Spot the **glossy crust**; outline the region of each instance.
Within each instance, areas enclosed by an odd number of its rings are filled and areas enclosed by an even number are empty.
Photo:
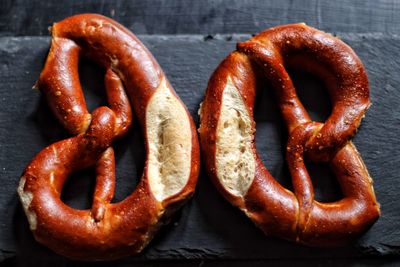
[[[356,132],[361,120],[370,104],[367,74],[360,60],[350,47],[335,37],[302,24],[291,24],[268,29],[245,42],[237,44],[237,51],[232,52],[218,67],[210,79],[204,101],[200,110],[201,124],[199,131],[203,158],[208,173],[223,196],[234,205],[244,211],[266,234],[313,246],[329,246],[342,245],[352,240],[372,225],[379,218],[380,211],[374,193],[370,176],[359,154],[350,139]],[[280,110],[289,132],[286,158],[292,178],[294,192],[285,189],[275,180],[261,162],[256,150],[253,135],[251,144],[255,162],[255,173],[251,184],[244,195],[233,195],[224,185],[218,176],[216,155],[218,135],[217,125],[220,119],[223,93],[230,78],[239,93],[251,120],[251,127],[255,132],[255,123],[253,117],[253,110],[259,74],[267,78],[273,87]],[[323,124],[312,121],[298,98],[291,79],[286,70],[287,66],[312,73],[320,77],[325,83],[331,97],[333,108],[331,115]],[[310,161],[328,161],[340,184],[343,194],[343,199],[332,203],[322,203],[315,200],[312,183],[304,164],[303,156]]]
[[[76,136],[51,145],[43,150],[32,160],[23,173],[18,191],[29,220],[32,231],[36,240],[62,255],[79,260],[110,260],[138,253],[145,247],[159,227],[193,194],[199,173],[200,157],[196,130],[191,117],[167,80],[163,72],[151,54],[137,38],[125,28],[111,19],[96,14],[84,14],[68,18],[53,25],[51,47],[45,66],[36,85],[45,95],[52,110],[63,126]],[[189,121],[191,136],[190,172],[186,185],[177,193],[158,202],[149,185],[148,168],[148,159],[146,161],[142,178],[134,192],[124,200],[118,203],[110,203],[114,193],[115,183],[115,166],[114,153],[111,145],[114,140],[127,132],[132,120],[131,102],[143,132],[147,157],[152,140],[147,140],[146,121],[146,108],[151,98],[164,80],[166,87],[184,108],[185,114]],[[78,62],[80,56],[88,57],[107,69],[105,80],[109,107],[99,107],[91,115],[87,110],[78,75]],[[92,210],[76,210],[64,204],[60,199],[62,188],[68,176],[77,170],[95,165],[97,175]]]

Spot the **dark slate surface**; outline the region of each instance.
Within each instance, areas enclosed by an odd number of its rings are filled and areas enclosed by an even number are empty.
[[[257,0],[236,1],[232,0],[177,0],[173,1],[169,0],[110,0],[106,1],[94,0],[59,0],[55,1],[27,0],[0,0],[0,35],[47,35],[47,27],[54,22],[77,13],[90,12],[100,13],[118,20],[124,25],[132,29],[138,34],[180,34],[239,33],[253,33],[278,24],[304,21],[309,24],[331,31],[367,33],[374,32],[398,33],[400,29],[400,3],[396,0],[337,0],[333,1],[327,0],[288,1],[278,0],[263,1]]]
[[[348,247],[332,249],[320,249],[303,247],[281,240],[265,237],[240,211],[233,207],[220,196],[203,171],[194,197],[174,218],[171,224],[163,229],[140,256],[128,258],[124,262],[148,259],[281,259],[289,261],[296,259],[341,258],[400,254],[400,214],[398,205],[400,153],[398,138],[400,134],[400,90],[396,89],[400,81],[400,65],[397,58],[397,52],[400,48],[400,36],[377,34],[338,34],[341,38],[352,46],[364,62],[370,78],[372,105],[354,141],[375,181],[375,189],[382,208],[382,217],[365,235]],[[1,37],[0,45],[0,215],[0,260],[15,254],[25,262],[42,259],[60,261],[64,259],[34,242],[17,199],[16,188],[22,170],[34,155],[46,146],[67,136],[48,109],[39,92],[31,89],[41,70],[49,45],[49,37]],[[203,96],[209,76],[223,58],[234,48],[236,41],[246,39],[248,35],[220,35],[204,37],[200,35],[176,36],[139,36],[160,63],[178,94],[187,106],[197,123],[197,110]],[[274,176],[287,187],[291,186],[283,158],[283,148],[286,141],[286,133],[270,90],[266,87],[260,94],[256,105],[257,145],[263,161]],[[121,200],[132,191],[143,169],[143,148],[139,129],[135,128],[115,145],[117,156],[117,190],[115,201]],[[294,72],[295,82],[302,99],[313,117],[320,120],[329,115],[329,100],[320,81],[308,75]],[[75,208],[89,208],[94,181],[93,173],[89,170],[77,174],[68,181],[63,193],[63,200]],[[104,102],[102,90],[103,71],[89,62],[83,61],[80,68],[82,82],[91,109]],[[334,200],[340,198],[340,189],[326,166],[308,164],[317,192],[317,198],[321,200]]]

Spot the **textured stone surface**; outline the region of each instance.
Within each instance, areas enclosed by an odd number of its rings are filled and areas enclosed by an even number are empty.
[[[327,0],[288,1],[276,0],[263,1],[259,0],[234,1],[230,0],[145,0],[131,0],[127,1],[115,0],[102,1],[98,0],[62,0],[52,1],[30,0],[0,0],[0,35],[48,35],[47,27],[53,23],[76,13],[100,13],[115,19],[138,34],[199,34],[222,33],[254,33],[269,27],[285,23],[303,22],[325,30],[332,31],[366,33],[373,32],[398,33],[400,29],[400,2],[396,0],[337,0],[333,1]]]
[[[400,255],[400,215],[398,202],[399,182],[400,150],[398,139],[400,135],[400,91],[397,87],[400,82],[400,64],[397,59],[400,37],[395,35],[373,34],[338,34],[344,41],[350,44],[363,61],[368,71],[373,105],[368,112],[354,140],[375,182],[375,190],[382,209],[382,217],[369,231],[352,245],[344,248],[330,249],[320,249],[298,246],[285,241],[266,237],[240,211],[233,207],[220,196],[203,171],[194,197],[174,219],[170,225],[163,228],[142,255],[124,260],[189,258],[195,259],[276,259],[339,258],[376,255]],[[16,188],[21,172],[33,156],[47,145],[68,136],[55,120],[39,93],[31,89],[39,75],[49,46],[49,37],[1,37],[0,45],[0,215],[0,260],[16,254],[23,259],[40,259],[63,260],[36,243],[33,239],[17,199]],[[139,35],[161,65],[179,96],[188,107],[194,118],[198,122],[197,110],[203,96],[209,76],[219,63],[235,46],[236,42],[250,37],[243,35],[221,35],[204,37],[199,35],[153,36]],[[284,160],[283,148],[286,142],[286,132],[269,87],[261,91],[256,104],[257,133],[256,138],[258,150],[268,169],[284,186],[291,187]],[[117,189],[115,201],[121,200],[133,190],[142,172],[144,151],[139,130],[134,123],[134,129],[114,146],[117,157]],[[301,97],[313,118],[322,119],[328,117],[330,109],[329,99],[320,81],[308,75],[294,73],[295,82]],[[93,170],[79,172],[70,178],[64,189],[63,198],[66,203],[76,208],[89,208],[94,183]],[[81,77],[90,109],[105,102],[102,82],[104,71],[87,62],[82,62],[80,69]],[[309,164],[317,193],[317,198],[323,200],[334,200],[340,197],[338,185],[325,166]]]

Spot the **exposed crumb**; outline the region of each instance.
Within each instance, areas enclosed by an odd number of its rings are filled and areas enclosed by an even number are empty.
[[[161,201],[181,191],[187,183],[190,174],[191,164],[191,137],[190,122],[185,109],[177,99],[173,96],[164,79],[149,102],[146,114],[146,129],[149,142],[148,171],[149,183],[152,191],[157,200]]]
[[[217,128],[216,157],[217,175],[219,180],[226,190],[232,194],[238,196],[244,196],[253,180],[255,171],[255,161],[252,149],[253,134],[251,119],[248,113],[242,98],[229,76],[223,93],[221,111]]]
[[[29,225],[31,230],[36,230],[37,226],[37,217],[35,213],[29,209],[29,207],[33,199],[33,195],[31,192],[25,191],[24,190],[26,179],[23,175],[20,179],[19,185],[17,189],[18,194],[20,198],[23,208],[28,220]]]

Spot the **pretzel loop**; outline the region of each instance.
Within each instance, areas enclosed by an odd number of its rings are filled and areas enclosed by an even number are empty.
[[[152,55],[136,37],[121,25],[100,15],[86,14],[71,17],[53,25],[51,47],[37,86],[43,92],[52,111],[64,127],[75,136],[48,146],[33,158],[24,171],[18,187],[18,193],[35,239],[62,255],[79,260],[110,260],[138,253],[146,246],[160,226],[193,194],[199,171],[199,148],[194,124],[185,106],[180,100]],[[146,160],[142,179],[132,194],[121,202],[111,203],[115,187],[115,160],[112,142],[126,133],[132,122],[131,103],[142,130],[146,151]],[[78,63],[81,56],[91,59],[106,68],[105,85],[109,107],[99,107],[89,114],[79,80]],[[60,198],[64,183],[72,173],[95,165],[96,173],[96,183],[91,210],[76,210],[63,203]]]
[[[302,24],[292,24],[269,29],[244,42],[237,44],[237,51],[232,52],[218,67],[210,79],[204,101],[200,109],[201,123],[199,130],[206,168],[214,183],[226,199],[241,209],[267,234],[314,246],[343,245],[359,235],[375,222],[380,213],[372,185],[372,180],[359,154],[350,139],[355,133],[370,102],[367,76],[362,63],[349,46],[327,34]],[[275,180],[262,163],[256,149],[254,140],[255,124],[253,117],[253,108],[258,87],[257,80],[260,73],[269,80],[275,93],[276,99],[289,133],[286,157],[292,179],[294,192],[285,189]],[[330,93],[333,109],[327,120],[323,123],[313,122],[296,94],[296,90],[286,68],[290,68],[312,73],[321,78]],[[304,162],[304,158],[317,162],[323,161],[328,162],[340,185],[343,193],[343,199],[330,203],[323,203],[315,200],[313,186]]]
[[[342,42],[338,42],[318,31],[311,31],[306,27],[299,26],[294,32],[290,27],[280,27],[278,31],[271,30],[260,34],[248,41],[238,44],[238,50],[244,53],[257,62],[271,82],[275,92],[284,119],[290,132],[300,124],[312,121],[298,98],[292,81],[285,68],[290,67],[315,74],[324,82],[330,94],[333,107],[332,113],[323,125],[319,132],[314,135],[307,143],[307,155],[316,160],[329,161],[337,150],[354,135],[366,110],[370,106],[367,75],[360,60],[348,46]]]
[[[347,239],[346,234],[352,234],[355,225],[359,224],[366,219],[373,220],[376,215],[372,213],[370,207],[361,205],[365,198],[364,193],[370,191],[370,179],[363,162],[354,145],[350,142],[340,149],[330,161],[330,166],[339,182],[344,197],[342,200],[332,203],[322,203],[314,200],[314,191],[311,179],[304,162],[305,151],[307,142],[321,127],[321,123],[316,123],[312,122],[303,124],[294,129],[289,137],[286,156],[292,180],[295,195],[299,204],[299,212],[297,225],[297,241],[304,242],[315,242],[322,234],[326,238],[335,239],[340,238]],[[340,225],[343,229],[333,232],[326,226],[335,224]],[[352,222],[346,225],[344,222]],[[323,229],[324,226],[329,229]]]

